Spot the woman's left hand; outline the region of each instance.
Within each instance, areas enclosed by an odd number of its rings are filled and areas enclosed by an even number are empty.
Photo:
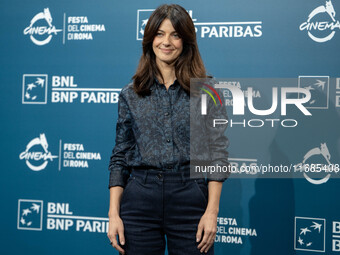
[[[208,251],[214,243],[215,238],[217,230],[217,213],[206,211],[201,218],[199,223],[198,225],[198,229],[196,235],[196,240],[198,243],[201,239],[201,241],[198,246],[197,246],[201,253],[205,252],[206,254]],[[202,233],[203,235],[203,240],[202,237]]]

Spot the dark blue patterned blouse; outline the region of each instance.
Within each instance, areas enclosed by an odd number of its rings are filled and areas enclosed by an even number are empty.
[[[132,83],[123,87],[119,96],[118,109],[118,118],[116,128],[116,134],[115,145],[110,158],[109,170],[110,170],[109,188],[113,186],[120,186],[124,187],[132,169],[153,169],[167,171],[189,171],[190,165],[190,97],[180,85],[177,80],[167,90],[164,84],[160,84],[156,79],[150,89],[151,92],[149,96],[141,97],[134,92]],[[223,134],[226,127],[221,129],[212,152],[212,158],[219,159],[221,164],[227,164],[228,153],[226,149],[228,145],[228,139]],[[222,178],[208,178],[208,180],[224,181],[227,177],[227,175]]]

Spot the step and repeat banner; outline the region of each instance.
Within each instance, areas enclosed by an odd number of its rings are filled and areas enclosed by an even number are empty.
[[[226,134],[230,140],[229,153],[232,170],[243,173],[242,177],[235,174],[224,182],[218,219],[218,229],[215,241],[215,254],[262,254],[340,254],[340,201],[338,196],[340,189],[339,171],[340,155],[340,0],[234,1],[226,0],[200,1],[175,1],[187,10],[195,24],[199,48],[209,74],[219,79],[219,86],[224,89],[222,101],[227,108],[229,119],[221,123],[229,125]],[[1,136],[1,213],[2,223],[1,254],[118,254],[110,245],[107,237],[109,197],[109,158],[114,147],[118,97],[122,87],[131,81],[141,53],[144,28],[152,11],[164,2],[152,0],[127,2],[114,0],[30,1],[1,1],[1,67],[0,72],[2,129]],[[235,100],[236,93],[243,103],[240,107]]]

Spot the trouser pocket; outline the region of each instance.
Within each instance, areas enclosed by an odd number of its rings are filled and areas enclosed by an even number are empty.
[[[127,181],[126,187],[125,185],[122,195],[121,202],[122,203],[125,199],[125,198],[128,194],[130,191],[130,189],[134,186],[135,178],[137,177],[131,176],[130,176]]]
[[[205,204],[207,204],[208,198],[208,188],[207,184],[204,179],[195,179],[194,182],[196,188],[198,193],[199,193],[201,197]]]

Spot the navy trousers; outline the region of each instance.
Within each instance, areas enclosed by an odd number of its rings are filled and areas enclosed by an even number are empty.
[[[189,174],[159,171],[155,170],[134,170],[132,173],[123,192],[121,201],[120,216],[124,225],[125,245],[122,245],[126,255],[162,255],[165,251],[165,235],[167,240],[168,255],[194,255],[203,254],[214,255],[214,245],[209,249],[208,253],[201,253],[197,247],[199,243],[196,240],[197,227],[201,217],[204,213],[207,205],[208,193],[207,183],[205,179],[190,179]]]

